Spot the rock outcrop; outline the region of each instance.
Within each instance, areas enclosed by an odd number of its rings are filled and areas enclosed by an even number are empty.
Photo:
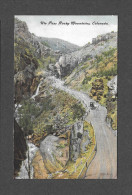
[[[76,161],[80,153],[80,148],[81,140],[83,133],[83,122],[77,122],[79,123],[75,123],[72,128],[71,132],[70,145],[70,160]]]
[[[97,38],[93,38],[92,40],[92,44],[98,44],[99,42],[106,41],[114,37],[115,35],[114,31],[113,33],[112,31],[111,33],[109,33],[97,36]]]
[[[15,120],[14,121],[14,176],[18,176],[17,175],[20,169],[22,161],[26,159],[26,155],[27,147],[26,142],[23,131],[21,129]]]
[[[117,130],[117,76],[114,76],[110,81],[109,80],[107,84],[109,91],[108,89],[107,102],[106,101],[107,108],[107,115],[106,119],[107,123],[111,126],[113,130]]]
[[[23,98],[31,97],[35,92],[39,83],[40,78],[36,77],[35,72],[37,68],[38,68],[40,64],[41,58],[46,58],[46,57],[51,55],[51,57],[54,53],[51,49],[40,42],[38,37],[30,33],[29,31],[26,23],[21,21],[17,19],[15,19],[14,38],[15,38],[14,43],[14,50],[15,54],[14,59],[14,79],[15,95],[15,100],[18,104]]]
[[[27,42],[34,47],[35,51],[35,56],[40,58],[40,57],[48,55],[52,55],[53,53],[52,49],[48,47],[42,42],[41,43],[41,39],[33,34],[29,32],[26,22],[21,21],[16,18],[15,19],[15,25],[14,32],[15,38],[17,37],[23,39],[23,41]]]
[[[71,131],[70,142],[70,160],[74,161],[74,162],[78,159],[79,155],[87,150],[87,147],[90,142],[89,133],[88,135],[88,130],[85,130],[84,132],[83,123],[84,122],[78,122],[74,124]]]
[[[117,94],[117,76],[114,76],[116,77],[112,77],[114,78],[107,83],[107,84],[109,88],[109,90],[110,90],[112,94],[116,96]]]
[[[60,170],[65,166],[69,158],[69,149],[68,145],[67,140],[63,139],[65,138],[60,138],[56,136],[52,135],[49,135],[41,142],[40,147],[40,151],[43,158],[44,164],[47,170],[52,173]]]
[[[23,99],[27,97],[31,97],[35,92],[39,83],[41,76],[38,77],[34,75],[35,67],[32,65],[27,66],[23,71],[19,71],[16,75],[15,73],[14,79],[15,91],[15,101],[18,103]]]
[[[61,77],[67,76],[67,75],[71,73],[73,69],[79,65],[81,63],[87,60],[88,59],[94,59],[95,57],[103,52],[108,51],[110,47],[112,48],[116,48],[117,46],[117,33],[115,32],[116,33],[111,32],[104,35],[101,35],[94,39],[93,40],[92,44],[87,44],[83,47],[76,51],[65,55],[62,55],[58,61],[55,65],[54,69],[55,69],[57,73],[56,76]]]

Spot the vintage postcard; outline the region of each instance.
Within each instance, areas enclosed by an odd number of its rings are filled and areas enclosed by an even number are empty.
[[[60,15],[52,16],[54,15],[16,15],[14,18],[14,178],[17,179],[117,179],[117,67],[118,61],[117,57],[118,23],[118,17],[115,15],[86,15],[82,16]]]

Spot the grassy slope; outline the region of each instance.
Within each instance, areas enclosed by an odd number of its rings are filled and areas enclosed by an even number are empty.
[[[59,131],[65,131],[65,127],[71,126],[74,122],[78,120],[85,114],[85,110],[81,103],[72,96],[63,91],[57,89],[53,89],[47,82],[44,82],[44,83],[41,90],[40,88],[40,94],[37,98],[35,103],[32,99],[24,101],[21,102],[22,106],[19,110],[19,114],[20,114],[24,115],[20,121],[19,125],[22,127],[28,128],[27,130],[33,129],[34,133],[34,137],[33,139],[34,143],[39,143],[39,139],[40,140],[49,134],[57,133],[58,130],[58,135],[60,135]],[[36,104],[39,103],[39,106]],[[33,120],[30,119],[33,118]]]
[[[41,100],[41,104],[43,108],[43,109],[40,115],[34,120],[33,124],[34,136],[39,139],[38,140],[42,138],[44,135],[44,137],[49,134],[52,133],[56,132],[57,130],[61,130],[63,131],[66,126],[71,125],[77,120],[78,120],[84,115],[85,111],[85,110],[79,102],[74,98],[68,94],[62,91],[56,89],[52,89],[52,86],[50,90],[49,89],[49,85],[45,86],[45,98],[44,96]],[[47,88],[47,93],[46,90],[46,86]],[[52,92],[52,93],[50,92],[51,90]]]
[[[34,178],[37,179],[48,179],[46,178],[55,179],[76,179],[83,178],[88,167],[91,161],[95,155],[96,151],[95,150],[96,143],[95,136],[93,128],[89,123],[85,121],[84,124],[84,131],[87,130],[88,130],[90,139],[90,143],[87,148],[87,151],[85,152],[81,152],[79,158],[74,162],[69,160],[66,165],[60,164],[60,162],[58,162],[58,164],[56,160],[56,165],[55,167],[50,161],[46,160],[43,162],[40,155],[36,155],[39,159],[39,163],[36,158],[33,160],[33,165],[35,169],[35,173]],[[67,138],[67,142],[66,146],[70,144],[70,131],[66,131],[68,132],[65,135]],[[65,144],[61,142],[59,147],[63,148],[65,150]],[[39,174],[39,171],[42,171],[41,174]],[[58,137],[65,137],[62,135]],[[37,165],[35,164],[36,162],[37,164]],[[66,144],[66,139],[65,142]],[[87,167],[86,165],[87,162]]]
[[[113,76],[117,75],[117,49],[114,49],[110,48],[109,51],[105,52],[98,56],[97,55],[95,59],[89,59],[86,61],[82,63],[75,69],[74,70],[71,75],[66,78],[66,84],[71,86],[73,88],[78,90],[82,90],[90,95],[93,99],[97,101],[102,105],[107,107],[109,103],[107,100],[108,100],[108,89],[107,82],[113,78]],[[113,129],[117,129],[117,101],[116,99],[113,103],[111,96],[111,109],[108,110],[108,117],[112,119],[112,127]],[[98,79],[102,79],[103,83],[103,87],[102,92],[97,85]],[[94,88],[95,85],[96,89],[92,89]],[[100,94],[101,91],[101,96]]]
[[[24,69],[27,65],[31,65],[32,63],[36,64],[36,68],[38,68],[37,72],[38,71],[42,69],[47,69],[47,66],[51,63],[55,63],[56,59],[55,56],[48,55],[41,57],[42,58],[36,56],[36,51],[35,47],[31,46],[33,45],[29,43],[24,40],[23,38],[19,37],[15,37],[14,44],[14,72],[17,73],[19,71],[24,70]]]
[[[26,42],[26,41],[19,37],[15,37],[14,44],[14,72],[17,73],[17,72],[25,69],[25,67],[35,62],[36,66],[36,69],[39,65],[38,61],[35,55],[35,48],[30,44]]]
[[[96,143],[95,136],[93,128],[89,123],[85,121],[84,123],[84,127],[83,131],[88,130],[90,138],[90,143],[87,148],[87,151],[83,153],[81,151],[79,158],[75,161],[77,162],[69,161],[68,162],[66,166],[60,173],[56,173],[53,175],[53,179],[72,179],[83,178],[86,171],[87,170],[86,163],[87,161],[87,167],[93,158],[95,154],[95,150]]]
[[[23,124],[26,130],[34,130],[33,142],[36,144],[37,143],[46,136],[51,133],[55,133],[57,129],[53,127],[56,123],[55,119],[57,118],[58,124],[57,123],[59,131],[65,127],[65,126],[69,126],[73,124],[77,121],[84,115],[85,111],[81,104],[74,98],[68,94],[62,91],[58,90],[53,90],[51,86],[45,85],[45,90],[43,98],[38,98],[38,102],[40,102],[40,105],[38,107],[37,103],[29,99],[19,103],[23,105],[18,111],[21,116],[25,115],[24,116],[24,121],[21,117],[20,125],[23,129]],[[15,37],[14,48],[15,53],[14,60],[14,73],[24,70],[26,66],[30,65],[33,63],[37,69],[36,74],[37,75],[41,69],[46,69],[49,63],[54,63],[56,60],[54,56],[46,56],[42,58],[38,58],[35,54],[36,54],[35,48],[20,37]],[[80,158],[77,161],[76,166],[78,165],[77,176],[84,165],[88,156],[90,155],[92,146],[93,145],[89,145],[88,150],[85,154],[81,154]],[[89,126],[89,134],[91,137],[91,143],[95,141],[93,141],[94,136],[92,127]],[[68,133],[59,135],[61,137],[65,137],[69,143],[70,130],[66,132]],[[69,162],[67,168],[72,171],[73,166],[72,162]],[[65,148],[66,145],[60,144],[60,148]],[[48,161],[48,167],[51,168],[52,173],[52,167],[50,167],[50,163]],[[79,166],[80,159],[83,163]],[[62,167],[58,167],[56,170],[62,169]],[[46,175],[41,175],[42,179]],[[40,166],[39,164],[36,166]],[[74,177],[76,177],[74,173]],[[39,177],[38,175],[35,177]],[[47,178],[47,171],[46,176]]]

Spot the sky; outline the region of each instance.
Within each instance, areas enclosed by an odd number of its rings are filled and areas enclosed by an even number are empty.
[[[44,16],[38,15],[20,15],[15,16],[15,17],[27,23],[29,31],[37,36],[52,38],[59,38],[77,45],[82,46],[92,41],[92,38],[94,38],[101,34],[104,34],[113,31],[117,32],[118,30],[118,17],[115,15],[106,15],[98,16],[86,15],[82,16],[82,15],[74,16],[70,16],[70,15],[66,16],[62,16],[42,15]],[[76,22],[76,24],[71,24],[71,22]],[[96,23],[106,23],[102,25]],[[41,24],[41,20],[44,23],[46,24]],[[63,22],[60,25],[59,22]],[[81,23],[81,24],[77,24],[77,23]],[[66,23],[67,21],[67,24],[63,24]],[[55,24],[52,23],[57,23]]]

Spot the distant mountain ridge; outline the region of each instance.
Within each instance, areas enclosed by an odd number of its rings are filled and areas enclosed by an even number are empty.
[[[40,41],[43,42],[47,43],[47,44],[52,50],[57,51],[61,51],[63,53],[70,53],[77,50],[81,48],[80,46],[73,44],[67,41],[65,41],[61,39],[56,38],[52,38],[40,37]]]
[[[57,53],[64,53],[62,54],[70,53],[77,50],[81,48],[81,47],[71,43],[67,41],[62,40],[57,38],[51,38],[41,37],[34,35],[34,33],[29,32],[28,26],[27,26],[26,22],[24,22],[16,18],[15,19],[15,27],[14,32],[15,36],[20,36],[26,40],[27,41],[31,43],[36,47],[38,47],[38,44],[40,49],[44,51],[45,50],[50,49],[52,53],[56,52]]]

